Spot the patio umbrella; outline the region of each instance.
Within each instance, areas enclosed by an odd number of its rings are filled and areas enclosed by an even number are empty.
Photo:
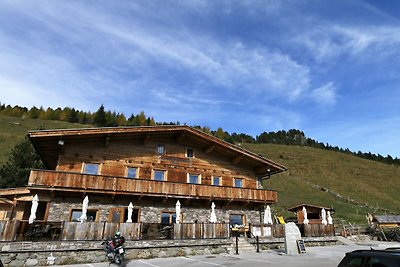
[[[307,211],[305,207],[304,206],[302,210],[304,219],[303,224],[307,225],[309,222],[308,218],[307,217]]]
[[[333,220],[331,216],[330,211],[327,211],[328,218],[327,219],[328,224],[331,225],[333,224]]]
[[[326,220],[326,213],[325,209],[322,209],[321,212],[321,217],[322,221],[320,222],[324,225],[327,225],[328,223]]]
[[[176,203],[176,218],[175,223],[179,224],[180,223],[181,211],[181,205],[179,201],[179,199]]]
[[[30,215],[29,220],[29,224],[32,224],[33,222],[36,218],[36,213],[38,205],[39,199],[37,194],[36,193],[32,200],[31,212]]]
[[[324,225],[327,225],[326,214],[326,212],[324,208],[321,210],[321,215],[322,221],[320,222]]]
[[[128,218],[126,222],[129,223],[127,222],[132,222],[132,221],[133,205],[131,201],[128,207]]]
[[[267,205],[265,209],[264,214],[263,223],[266,224],[270,224],[274,223],[272,221],[271,210],[269,205]]]
[[[80,222],[82,223],[87,220],[87,211],[89,200],[87,195],[83,201],[82,212],[82,213],[79,219]]]
[[[211,207],[211,212],[210,221],[211,223],[215,223],[217,222],[217,218],[215,212],[215,207],[216,207],[213,201]]]

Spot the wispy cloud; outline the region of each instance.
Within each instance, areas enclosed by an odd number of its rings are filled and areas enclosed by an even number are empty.
[[[336,93],[336,89],[333,83],[334,82],[328,82],[328,83],[324,85],[313,90],[311,95],[314,100],[318,103],[322,105],[332,106],[336,103],[336,99],[337,97]]]

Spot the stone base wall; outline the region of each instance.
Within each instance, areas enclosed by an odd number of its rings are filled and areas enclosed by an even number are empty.
[[[58,242],[14,242],[0,243],[1,249],[0,255],[2,262],[5,266],[15,267],[32,266],[43,266],[88,263],[103,262],[107,261],[101,242],[95,242],[91,241],[83,242]],[[231,239],[215,239],[213,240],[166,240],[144,241],[127,241],[124,245],[127,251],[126,260],[145,258],[187,256],[228,253],[232,245]]]
[[[140,213],[139,218],[140,222],[153,223],[161,223],[161,213],[166,211],[175,212],[175,207],[176,199],[164,202],[162,201],[132,201],[135,209],[139,209]],[[246,206],[232,205],[220,207],[217,202],[215,210],[218,222],[223,223],[229,223],[230,215],[233,214],[240,214],[245,215],[246,224],[253,223],[251,224],[261,223],[260,211],[251,207],[251,205]],[[73,209],[80,210],[82,207],[82,199],[60,199],[56,198],[50,203],[50,207],[48,221],[70,221],[70,210]],[[210,205],[204,205],[204,202],[188,204],[186,206],[182,200],[181,214],[183,219],[181,223],[192,223],[196,222],[201,223],[206,223],[209,221],[211,213],[211,203],[206,203]],[[98,221],[103,222],[108,220],[109,210],[111,208],[127,208],[130,201],[129,199],[124,202],[122,200],[111,203],[107,203],[95,199],[91,200],[89,197],[89,209],[99,210],[99,216]]]

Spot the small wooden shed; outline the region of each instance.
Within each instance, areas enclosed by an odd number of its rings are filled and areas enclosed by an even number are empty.
[[[334,213],[334,209],[327,207],[319,206],[307,204],[302,204],[292,207],[288,208],[285,210],[296,213],[297,219],[297,223],[299,224],[303,224],[304,218],[303,211],[303,207],[305,207],[307,212],[307,219],[309,220],[309,224],[321,224],[321,213],[322,209],[325,209],[326,213],[329,211],[331,215]]]
[[[400,227],[400,215],[372,215],[372,224],[379,228],[389,228]]]

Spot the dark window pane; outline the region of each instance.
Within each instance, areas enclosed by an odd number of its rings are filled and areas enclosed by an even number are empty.
[[[194,150],[191,148],[187,148],[187,154],[186,152],[187,157],[192,158],[194,157]]]
[[[162,223],[166,224],[170,223],[170,213],[162,213],[161,222]]]
[[[157,148],[157,154],[165,154],[165,146],[163,145],[158,145]]]
[[[241,225],[243,224],[243,219],[242,221],[243,216],[239,214],[232,214],[234,215],[230,215],[230,225],[236,225],[234,224]]]

